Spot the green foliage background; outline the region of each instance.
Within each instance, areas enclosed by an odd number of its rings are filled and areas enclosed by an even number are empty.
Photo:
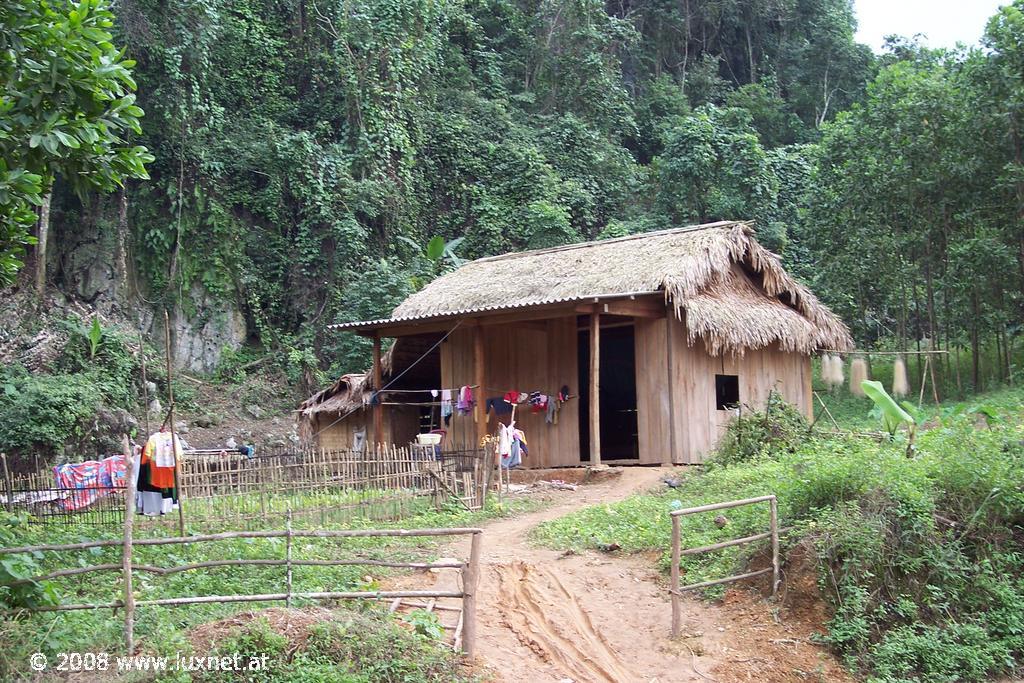
[[[979,344],[1003,334],[1021,304],[1007,111],[1013,113],[1022,75],[998,64],[1014,58],[1021,35],[1013,6],[993,23],[990,53],[932,53],[906,42],[880,59],[853,40],[854,17],[847,0],[789,0],[732,4],[635,2],[609,6],[589,0],[356,0],[347,3],[255,0],[125,0],[116,7],[115,39],[132,59],[145,123],[140,141],[154,154],[149,180],[128,185],[129,246],[143,294],[151,305],[174,303],[196,283],[242,309],[259,342],[268,348],[320,351],[339,370],[359,369],[367,354],[357,342],[328,340],[321,331],[328,322],[383,315],[407,293],[438,273],[421,248],[432,237],[463,238],[458,255],[469,258],[723,218],[755,219],[760,235],[852,322],[863,339],[949,336],[965,343],[974,320]],[[88,193],[75,195],[58,184],[53,217],[59,234],[77,221],[112,226],[115,207]],[[929,266],[947,262],[929,292],[903,291]],[[963,98],[963,88],[989,92],[997,81],[1005,97]],[[963,233],[986,248],[984,258],[953,236]],[[984,316],[962,314],[976,295]],[[966,116],[965,103],[986,107],[982,116]],[[996,281],[992,268],[994,258],[1009,276]],[[952,293],[933,307],[934,290]],[[978,128],[982,144],[961,134]]]

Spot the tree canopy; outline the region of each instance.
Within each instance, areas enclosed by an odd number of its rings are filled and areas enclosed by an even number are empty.
[[[121,0],[113,32],[134,64],[111,47],[108,35],[91,34],[112,64],[101,103],[123,115],[108,166],[121,177],[141,174],[142,153],[122,144],[128,130],[151,152],[150,182],[131,183],[127,192],[131,253],[146,300],[168,305],[196,287],[239,308],[263,345],[328,359],[334,370],[360,369],[366,348],[322,333],[328,322],[385,314],[401,297],[438,273],[438,262],[424,257],[427,241],[438,236],[464,258],[651,230],[700,220],[754,219],[760,237],[853,326],[860,343],[906,348],[918,344],[999,352],[988,373],[1006,377],[1024,303],[1024,196],[1019,121],[1024,96],[1021,1],[1002,9],[988,27],[985,50],[934,51],[897,39],[881,57],[854,41],[855,19],[850,0],[759,0],[755,2],[534,0],[355,0],[345,3],[202,0]],[[56,221],[109,224],[111,208],[88,191],[57,195]],[[55,132],[47,140],[63,160],[76,158]],[[130,101],[129,67],[139,83],[138,105]],[[137,105],[147,109],[144,132],[137,134]],[[51,160],[39,177],[66,172]]]

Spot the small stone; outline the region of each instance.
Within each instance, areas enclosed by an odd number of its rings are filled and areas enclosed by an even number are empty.
[[[264,412],[258,405],[254,404],[250,404],[245,406],[246,412],[254,418],[259,419],[263,416]]]

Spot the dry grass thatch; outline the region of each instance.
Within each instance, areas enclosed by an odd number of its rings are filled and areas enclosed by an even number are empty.
[[[319,413],[347,413],[368,403],[372,394],[372,378],[366,373],[353,373],[343,375],[331,385],[323,389],[301,403],[299,409],[301,417],[307,418]]]
[[[712,354],[733,353],[777,344],[784,350],[808,354],[820,349],[853,350],[852,337],[843,322],[783,269],[779,257],[758,244],[748,223],[721,222],[711,224],[482,259],[467,264],[435,281],[400,304],[392,313],[393,318],[436,316],[511,305],[523,306],[620,294],[662,291],[680,319],[685,320],[691,340],[702,337]]]

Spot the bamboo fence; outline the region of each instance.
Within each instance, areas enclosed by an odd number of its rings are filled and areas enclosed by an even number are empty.
[[[218,450],[186,451],[181,463],[180,498],[190,503],[186,522],[204,529],[220,526],[258,528],[269,522],[283,522],[289,510],[296,518],[323,524],[347,523],[357,518],[380,521],[397,520],[423,510],[432,503],[438,508],[451,498],[470,510],[480,509],[484,504],[485,490],[490,482],[489,461],[481,450],[435,452],[432,447],[382,445],[364,450],[329,451],[307,448],[287,448],[250,457],[235,451]],[[121,502],[125,487],[107,487],[90,491],[100,497],[80,509],[69,509],[65,501],[85,495],[87,490],[56,488],[52,469],[13,477],[5,469],[4,500],[9,510],[17,509],[31,512],[34,521],[47,523],[120,525],[123,521],[125,508]],[[140,525],[166,524],[166,517],[139,518]]]

